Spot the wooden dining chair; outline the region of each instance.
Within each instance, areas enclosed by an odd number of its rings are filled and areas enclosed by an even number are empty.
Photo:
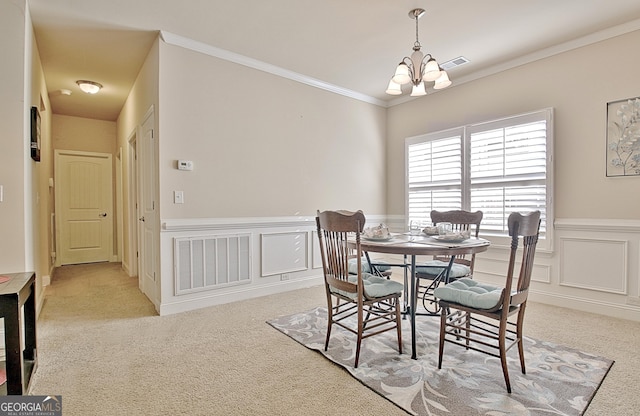
[[[475,254],[455,256],[450,270],[448,269],[450,262],[450,256],[434,256],[432,260],[421,263],[416,267],[416,282],[418,289],[417,294],[427,312],[431,315],[438,314],[440,310],[438,303],[432,293],[441,283],[445,284],[458,278],[471,276],[473,272],[475,263]],[[433,210],[430,214],[432,222],[436,226],[441,223],[452,223],[452,232],[468,231],[471,236],[479,237],[481,222],[483,218],[483,211],[472,212],[463,210],[441,211]]]
[[[540,224],[540,210],[525,215],[513,212],[508,219],[508,227],[511,238],[511,248],[505,284],[500,286],[483,284],[468,278],[462,278],[436,289],[434,293],[442,309],[440,331],[438,369],[441,369],[445,341],[500,358],[507,391],[511,393],[506,354],[511,347],[517,344],[522,374],[526,374],[523,347],[523,324]],[[519,273],[514,275],[515,264],[517,259],[518,241],[522,237],[522,254]],[[516,323],[507,319],[517,313]]]
[[[378,276],[363,272],[362,264],[361,233],[365,223],[365,217],[362,211],[318,211],[316,221],[324,274],[324,279],[328,308],[328,322],[325,349],[327,351],[333,325],[339,326],[357,336],[354,368],[358,366],[362,339],[395,329],[397,333],[398,349],[402,354],[402,344],[399,299],[404,287],[401,283]],[[357,260],[356,274],[349,274],[349,261],[352,256]],[[355,315],[356,322],[352,322]]]

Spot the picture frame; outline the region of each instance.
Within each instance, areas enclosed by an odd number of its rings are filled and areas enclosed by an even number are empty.
[[[640,176],[640,97],[635,97],[607,103],[607,123],[606,146],[606,177]]]
[[[38,162],[40,161],[41,141],[41,121],[39,112],[37,107],[33,106],[31,109],[30,119],[31,121],[31,134],[30,147],[31,157],[34,161]]]

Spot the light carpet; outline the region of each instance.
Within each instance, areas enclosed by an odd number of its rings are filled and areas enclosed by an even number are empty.
[[[442,370],[437,369],[439,318],[419,317],[416,323],[418,361],[410,358],[410,329],[408,320],[403,320],[403,354],[398,354],[394,331],[365,339],[362,344],[359,368],[353,368],[355,353],[355,335],[334,325],[328,351],[324,351],[327,322],[326,308],[320,307],[309,311],[269,320],[270,325],[308,348],[321,352],[326,358],[343,367],[354,377],[365,385],[411,414],[432,416],[477,414],[492,415],[582,415],[588,406],[612,365],[614,361],[563,346],[526,337],[524,343],[527,375],[521,373],[516,349],[509,351],[508,363],[513,393],[507,394],[499,359],[454,345],[446,344]]]

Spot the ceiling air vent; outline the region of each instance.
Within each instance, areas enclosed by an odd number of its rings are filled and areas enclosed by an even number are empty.
[[[445,62],[440,65],[442,69],[447,70],[463,65],[469,62],[471,62],[466,58],[462,56],[461,56]]]

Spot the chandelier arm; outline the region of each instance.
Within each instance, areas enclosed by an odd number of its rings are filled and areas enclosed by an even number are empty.
[[[407,67],[409,72],[409,75],[411,79],[411,83],[415,85],[415,70],[412,59],[409,57],[404,57],[402,61]],[[420,73],[422,73],[422,65],[421,64]]]

